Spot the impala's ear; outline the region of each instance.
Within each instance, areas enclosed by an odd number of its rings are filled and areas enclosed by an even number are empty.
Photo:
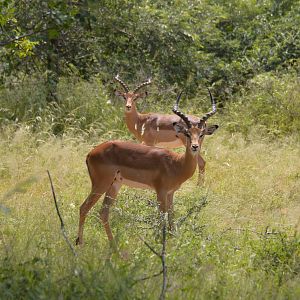
[[[210,125],[212,126],[208,126],[205,130],[205,135],[211,135],[213,134],[215,130],[217,130],[219,126],[217,125]]]
[[[180,133],[184,133],[186,130],[185,126],[180,123],[176,122],[173,122],[173,126],[177,134]]]
[[[124,94],[126,93],[116,90],[115,91],[115,96],[119,97],[123,97],[121,98],[125,99],[125,95]]]
[[[138,93],[136,98],[134,99],[136,100],[141,99],[147,97],[148,93],[147,91],[146,91],[142,93]]]

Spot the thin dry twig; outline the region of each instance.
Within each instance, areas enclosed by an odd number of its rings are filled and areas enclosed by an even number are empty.
[[[163,300],[165,299],[167,284],[167,274],[166,255],[166,239],[167,233],[166,216],[164,219],[164,222],[162,230],[162,250],[161,257],[163,276],[163,280],[162,289],[159,300]]]
[[[165,298],[167,287],[167,273],[166,256],[166,252],[167,232],[167,213],[163,215],[162,240],[162,249],[161,253],[160,253],[154,249],[151,245],[140,236],[139,237],[140,239],[150,250],[152,252],[158,257],[160,258],[162,266],[162,270],[158,273],[145,277],[136,280],[134,283],[135,284],[141,281],[153,278],[163,274],[162,290],[159,298],[160,300],[164,300]]]
[[[160,254],[147,242],[140,236],[139,237],[141,241],[143,241],[144,244],[156,255],[161,258],[161,254]]]
[[[162,287],[159,299],[164,300],[166,295],[167,287],[167,274],[166,253],[167,229],[167,214],[164,214],[163,217],[162,238],[162,249],[161,254],[156,251],[150,244],[140,237],[140,238],[149,249],[157,256],[161,259],[162,269],[159,273],[149,276],[142,278],[142,280],[146,280],[161,275],[159,274],[163,274],[163,278]],[[192,214],[202,211],[200,210],[208,204],[207,199],[208,195],[206,195],[199,204],[194,205],[191,209],[189,209],[186,215],[180,218],[178,222],[177,221],[177,226],[180,227]],[[137,280],[135,283],[138,282]]]
[[[178,221],[177,222],[177,228],[180,228],[183,224],[192,214],[200,212],[208,203],[207,199],[208,195],[207,195],[203,197],[202,200],[199,204],[195,204],[192,208],[190,208],[185,216],[180,217]]]
[[[54,29],[52,28],[44,28],[46,29],[42,29],[37,31],[32,31],[19,36],[16,36],[8,40],[6,40],[0,41],[0,46],[4,46],[20,40],[26,37],[28,37],[32,36],[36,34],[42,33],[49,30]]]
[[[77,256],[77,254],[68,237],[66,232],[63,220],[58,207],[56,196],[54,189],[54,188],[51,176],[49,171],[47,170],[48,175],[51,187],[52,193],[57,214],[60,220],[62,234],[72,253],[76,258]]]
[[[137,283],[143,281],[156,277],[162,274],[163,272],[163,270],[162,270],[158,273],[156,273],[152,275],[139,278],[135,280],[131,286],[133,286]]]

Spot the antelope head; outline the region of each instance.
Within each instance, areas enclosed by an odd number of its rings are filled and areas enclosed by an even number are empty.
[[[130,91],[128,86],[119,78],[119,75],[116,75],[114,79],[121,85],[124,90],[125,91],[118,91],[117,90],[116,95],[122,97],[125,101],[126,112],[130,112],[137,99],[145,97],[147,94],[147,92],[139,93],[138,92],[140,89],[146,86],[151,84],[151,80],[150,78],[146,81],[137,86],[133,91]]]
[[[209,90],[212,106],[212,110],[205,114],[200,120],[196,122],[192,122],[185,114],[178,110],[178,106],[180,98],[181,98],[182,92],[180,94],[177,98],[176,102],[172,110],[175,114],[179,116],[183,122],[173,122],[173,126],[178,136],[184,143],[184,138],[192,154],[196,154],[200,151],[201,145],[205,135],[210,135],[214,133],[214,131],[220,126],[216,125],[207,126],[206,121],[210,117],[216,113],[216,105],[214,100],[211,94],[210,90]]]

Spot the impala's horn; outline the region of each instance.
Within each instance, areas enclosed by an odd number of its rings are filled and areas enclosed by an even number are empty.
[[[201,124],[206,121],[207,121],[208,117],[209,118],[216,113],[216,104],[212,95],[209,89],[208,90],[210,97],[212,105],[212,110],[205,114],[200,120],[198,124],[200,125]]]
[[[133,93],[135,93],[140,89],[146,86],[151,84],[151,79],[149,78],[148,80],[142,83],[134,89]]]
[[[128,87],[125,83],[126,82],[124,82],[119,78],[119,74],[116,74],[118,75],[114,77],[115,80],[121,84],[124,89],[127,93],[129,92],[129,88]]]
[[[191,123],[188,118],[185,114],[179,111],[178,107],[179,101],[183,92],[183,90],[178,96],[176,102],[173,107],[172,111],[182,119],[186,124],[188,128],[191,128],[192,127]]]

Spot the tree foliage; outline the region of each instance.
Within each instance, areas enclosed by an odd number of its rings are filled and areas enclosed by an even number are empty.
[[[192,0],[186,1],[129,0],[113,1],[76,0],[72,1],[60,0],[43,1],[33,0],[6,0],[1,2],[0,7],[2,12],[0,21],[1,29],[1,66],[2,82],[8,74],[30,74],[37,71],[45,73],[49,90],[48,95],[50,100],[56,100],[56,87],[60,76],[78,75],[88,80],[92,74],[100,74],[104,83],[115,74],[120,71],[129,81],[141,77],[153,76],[160,85],[174,85],[185,89],[193,96],[201,85],[214,85],[214,91],[222,101],[237,91],[250,78],[262,72],[295,66],[300,55],[299,35],[300,21],[300,3],[295,0],[274,1],[268,0],[256,1],[252,0],[216,1],[211,0],[201,1]]]

